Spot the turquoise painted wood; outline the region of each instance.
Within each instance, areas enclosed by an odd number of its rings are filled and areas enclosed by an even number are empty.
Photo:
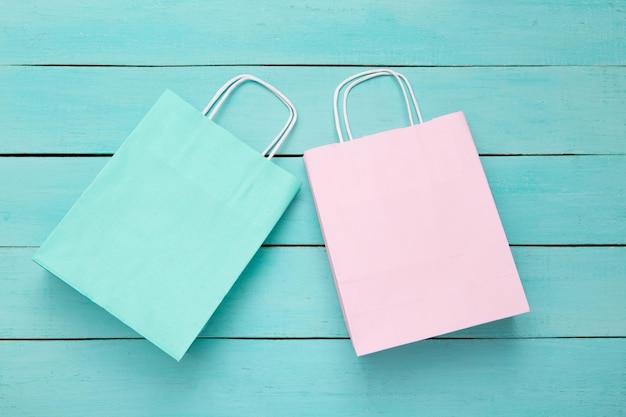
[[[348,340],[202,340],[193,345],[180,363],[174,362],[144,340],[13,342],[0,343],[0,357],[13,359],[2,363],[0,378],[3,399],[0,410],[5,415],[49,415],[57,412],[67,417],[91,415],[106,416],[185,416],[190,415],[243,416],[356,416],[365,415],[486,416],[618,416],[624,414],[624,392],[626,388],[626,339],[550,339],[546,340],[432,340],[356,359]]]
[[[513,252],[532,311],[525,315],[484,325],[444,336],[458,338],[613,337],[626,337],[626,305],[623,301],[626,294],[626,247],[513,247]],[[318,247],[271,247],[261,249],[220,306],[202,333],[202,337],[253,338],[343,338],[347,336],[325,250]],[[105,311],[30,260],[35,248],[0,248],[0,316],[11,320],[0,320],[0,336],[11,339],[135,338],[139,336]]]
[[[0,153],[83,153],[112,154],[165,89],[170,88],[200,110],[221,84],[235,74],[249,72],[272,82],[294,102],[300,114],[294,133],[280,150],[280,154],[301,155],[304,150],[338,140],[332,123],[331,98],[336,84],[358,70],[354,68],[322,67],[192,67],[179,68],[25,67],[0,67],[0,124],[3,128]],[[626,154],[626,72],[623,67],[560,67],[517,67],[403,68],[402,72],[412,81],[426,119],[462,110],[467,114],[479,152],[485,154]],[[260,151],[281,127],[286,114],[284,107],[262,88],[252,84],[242,86],[216,120]],[[391,78],[379,78],[354,90],[350,100],[350,115],[355,134],[361,135],[404,126],[407,122],[400,91]]]
[[[330,1],[278,3],[239,0],[81,1],[4,0],[0,9],[0,391],[0,416],[344,415],[435,416],[613,416],[626,415],[626,278],[626,1],[601,1],[524,0],[520,2]],[[28,259],[33,252],[165,88],[171,88],[200,110],[222,82],[241,72],[253,73],[271,82],[290,97],[300,112],[299,122],[276,162],[305,179],[300,156],[305,149],[335,141],[329,97],[339,80],[367,67],[397,65],[412,81],[426,119],[459,110],[466,112],[531,304],[529,314],[357,359],[347,338],[310,194],[306,184],[283,219],[181,363],[174,361]],[[285,110],[268,94],[253,84],[243,86],[216,120],[257,149],[262,149],[284,121]],[[349,113],[357,136],[406,124],[399,91],[390,79],[377,79],[353,91]]]
[[[332,0],[271,3],[244,0],[136,2],[117,0],[103,2],[70,0],[50,2],[38,0],[4,0],[0,17],[0,64],[83,64],[162,65],[268,64],[437,65],[536,65],[625,64],[626,20],[623,1],[562,2],[529,0],[511,3],[494,0],[449,3],[406,0],[388,2],[336,1]]]
[[[518,245],[557,244],[626,244],[626,181],[619,180],[626,177],[626,155],[614,156],[520,157],[483,157],[482,161],[510,243]],[[107,157],[92,158],[0,158],[0,195],[6,196],[0,210],[0,246],[37,246],[43,241],[107,161]],[[324,244],[302,161],[298,158],[275,158],[276,163],[296,175],[303,183],[302,188],[265,243],[272,244]]]

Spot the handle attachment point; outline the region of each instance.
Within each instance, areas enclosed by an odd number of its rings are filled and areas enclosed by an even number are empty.
[[[340,143],[344,142],[339,116],[338,105],[340,91],[349,83],[343,94],[343,121],[349,141],[354,140],[348,119],[347,110],[347,100],[349,93],[356,85],[375,77],[387,75],[393,76],[398,82],[402,90],[408,113],[410,124],[415,125],[414,121],[409,95],[419,122],[420,123],[424,122],[411,85],[407,78],[402,74],[390,69],[376,69],[362,72],[349,77],[342,81],[335,90],[333,98],[333,106],[335,125]],[[407,95],[406,87],[410,94]]]
[[[247,81],[254,81],[267,89],[283,102],[289,111],[289,116],[288,120],[279,133],[264,150],[262,154],[270,159],[274,156],[295,125],[297,118],[297,112],[291,101],[272,85],[254,76],[247,74],[241,74],[228,81],[221,87],[203,110],[202,114],[211,120],[235,88]]]

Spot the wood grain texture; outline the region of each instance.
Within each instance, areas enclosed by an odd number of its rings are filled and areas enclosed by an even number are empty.
[[[511,416],[616,416],[624,414],[626,382],[626,339],[551,339],[547,340],[432,340],[356,359],[348,340],[299,340],[265,341],[243,340],[201,340],[194,344],[181,362],[177,363],[144,340],[63,342],[0,342],[0,357],[14,359],[2,363],[0,378],[3,399],[0,403],[0,413],[7,415],[33,416],[48,415],[79,416],[169,416],[173,415],[264,416],[350,416],[371,415],[408,416],[420,415],[437,416],[463,415],[468,416],[502,415]]]
[[[300,155],[307,149],[336,141],[331,106],[333,89],[344,78],[356,72],[356,68],[316,67],[224,67],[152,68],[0,67],[0,122],[1,130],[0,154],[44,153],[113,153],[166,88],[172,89],[200,110],[224,81],[239,73],[252,73],[274,84],[294,102],[300,116],[292,135],[281,149],[280,154]],[[626,147],[626,67],[516,67],[502,68],[466,67],[462,68],[401,68],[414,85],[424,116],[428,119],[461,110],[467,114],[479,152],[485,154],[625,154]],[[273,96],[254,84],[246,84],[238,90],[216,120],[258,150],[262,150],[275,135],[286,118],[286,111]],[[373,80],[354,90],[350,100],[350,119],[356,136],[403,126],[408,123],[399,88],[391,78]]]
[[[626,183],[621,179],[626,178],[626,156],[529,157],[483,157],[482,162],[510,243],[520,245],[555,244],[626,244]],[[0,246],[39,246],[107,161],[108,157],[88,158],[6,158],[0,158],[0,195],[4,196],[0,210]],[[294,174],[303,181],[303,187],[266,241],[269,244],[323,244],[322,238],[302,159],[298,158],[276,158],[276,163]]]
[[[513,252],[531,308],[531,313],[450,334],[444,337],[473,338],[595,337],[601,336],[626,337],[626,305],[623,301],[626,294],[626,248],[589,248],[513,247]],[[201,337],[254,338],[344,338],[348,336],[343,320],[324,247],[271,247],[260,250],[202,332]],[[139,336],[101,308],[31,261],[35,248],[0,248],[0,318],[0,339],[135,338]]]
[[[324,0],[280,3],[257,0],[194,0],[82,1],[2,0],[0,14],[0,340],[0,416],[336,415],[443,416],[626,416],[626,149],[626,1],[498,1],[457,2]],[[510,242],[525,245],[608,245],[604,247],[517,246],[512,248],[533,312],[529,314],[357,359],[346,334],[324,247],[263,247],[180,364],[175,362],[98,307],[29,260],[38,246],[108,159],[71,155],[113,153],[165,88],[171,88],[200,110],[221,84],[235,74],[249,72],[268,80],[290,97],[300,112],[299,124],[280,154],[297,156],[309,148],[335,141],[330,98],[338,81],[369,66],[396,66],[412,80],[426,119],[461,110],[466,112],[479,152],[493,156],[481,158]],[[257,149],[262,149],[284,121],[285,109],[256,85],[244,85],[216,120]],[[390,79],[378,79],[353,91],[349,111],[356,136],[406,125],[398,88]],[[318,246],[322,241],[307,182],[267,243]],[[277,158],[277,163],[305,179],[301,158]],[[63,154],[71,157],[37,157],[43,154]]]
[[[623,40],[626,36],[626,18],[623,1],[553,2],[530,0],[512,3],[489,0],[450,3],[401,0],[391,2],[350,0],[338,2],[332,0],[272,3],[245,0],[132,2],[114,0],[105,2],[65,0],[52,3],[40,0],[4,0],[0,19],[0,64],[110,64],[139,65],[274,64],[437,65],[541,65],[626,64],[626,51]]]

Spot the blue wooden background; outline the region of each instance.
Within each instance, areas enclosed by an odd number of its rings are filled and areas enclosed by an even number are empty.
[[[1,0],[0,11],[0,414],[7,416],[228,416],[232,415],[553,416],[626,415],[626,1],[393,1],[153,1]],[[292,99],[301,117],[276,162],[306,181],[296,200],[180,364],[30,261],[31,255],[165,88],[170,88],[200,109],[227,78],[245,72],[265,78]],[[301,158],[304,149],[335,141],[330,99],[335,85],[347,76],[371,66],[397,66],[413,83],[426,119],[463,109],[468,118],[533,311],[529,314],[357,359],[347,338]],[[259,150],[283,124],[287,112],[260,87],[245,84],[216,120]],[[377,79],[355,90],[351,100],[352,125],[357,136],[406,124],[400,93],[391,80]]]

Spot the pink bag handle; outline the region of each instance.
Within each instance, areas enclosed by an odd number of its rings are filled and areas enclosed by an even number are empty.
[[[228,81],[221,87],[203,110],[202,114],[206,116],[211,120],[222,105],[234,89],[246,81],[253,81],[261,85],[270,91],[285,104],[289,111],[289,117],[287,122],[279,133],[262,153],[265,156],[269,159],[273,157],[293,128],[297,119],[297,112],[291,101],[272,85],[254,76],[247,74],[241,74]]]
[[[412,103],[418,118],[419,124],[424,122],[411,85],[407,78],[402,74],[390,69],[377,69],[375,70],[370,70],[359,73],[347,78],[340,83],[335,90],[333,101],[333,105],[335,124],[340,143],[344,142],[344,138],[342,133],[339,119],[338,104],[339,93],[344,86],[352,81],[352,82],[346,89],[343,95],[343,119],[345,127],[349,140],[354,140],[349,124],[347,113],[347,98],[352,88],[361,83],[375,77],[387,75],[393,76],[398,82],[402,90],[407,108],[410,124],[415,125],[411,107],[405,86],[408,88]]]

